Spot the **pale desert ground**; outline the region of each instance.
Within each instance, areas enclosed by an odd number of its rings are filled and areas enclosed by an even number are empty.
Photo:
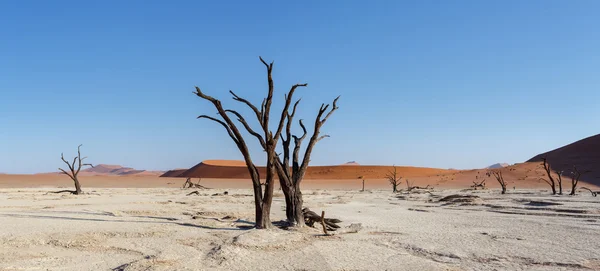
[[[466,191],[458,189],[437,189],[430,194],[393,194],[389,189],[360,192],[355,189],[307,189],[304,193],[306,206],[319,213],[324,209],[327,217],[342,219],[341,228],[331,236],[324,236],[318,228],[306,228],[299,230],[252,230],[253,200],[250,189],[217,189],[201,190],[199,196],[185,196],[190,191],[177,188],[93,188],[84,186],[87,195],[44,194],[54,188],[0,188],[0,270],[600,270],[600,198],[584,193],[574,196],[550,196],[547,189],[509,189],[508,195],[501,195],[497,189]],[[272,210],[272,221],[284,220],[283,199],[278,191]],[[450,194],[475,195],[481,197],[464,202],[441,202],[441,198]],[[362,228],[357,233],[348,228],[352,224],[361,224]]]

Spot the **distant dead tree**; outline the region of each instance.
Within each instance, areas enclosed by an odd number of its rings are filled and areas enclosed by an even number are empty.
[[[362,190],[360,191],[364,192],[365,190],[365,180],[363,176],[359,176],[358,179],[362,180]]]
[[[292,122],[299,100],[294,103],[292,111],[290,112],[294,92],[299,87],[306,87],[308,84],[297,84],[292,86],[285,98],[285,103],[275,132],[271,131],[269,125],[271,105],[273,100],[274,84],[272,76],[273,62],[267,63],[259,56],[260,61],[264,64],[267,70],[268,88],[267,97],[263,99],[260,109],[249,101],[236,95],[233,91],[229,91],[234,100],[244,104],[251,109],[261,128],[261,133],[255,131],[241,114],[234,110],[226,109],[222,107],[221,101],[205,94],[197,86],[195,94],[199,97],[211,102],[217,110],[221,120],[204,114],[198,117],[214,121],[223,126],[242,154],[251,177],[253,185],[255,204],[256,228],[262,229],[271,227],[270,212],[273,196],[275,173],[279,178],[280,184],[286,200],[286,215],[289,221],[299,226],[304,225],[302,210],[302,195],[300,191],[300,183],[304,176],[310,160],[310,156],[316,143],[327,136],[319,136],[320,129],[333,112],[338,109],[336,103],[339,97],[334,100],[333,105],[329,111],[329,105],[322,104],[315,120],[314,130],[301,161],[299,155],[301,144],[307,134],[306,128],[300,119],[299,123],[304,133],[301,137],[291,135]],[[264,192],[260,180],[259,172],[250,155],[246,142],[228,114],[233,114],[246,130],[250,134],[256,138],[266,153],[266,175],[264,185]],[[280,138],[282,139],[283,149],[283,162],[275,151]],[[291,138],[294,138],[294,150],[290,152]],[[287,138],[283,138],[284,126]],[[290,169],[290,154],[293,163]]]
[[[482,181],[478,183],[475,181],[473,181],[473,185],[469,186],[475,190],[477,190],[477,188],[485,189],[485,182],[486,180],[485,179],[483,180]]]
[[[556,193],[556,184],[555,180],[552,176],[552,171],[550,166],[548,163],[546,158],[542,158],[542,164],[546,173],[548,177],[548,180],[541,178],[540,179],[547,183],[551,188],[552,190],[552,194],[555,195]]]
[[[579,181],[582,174],[581,173],[577,168],[576,166],[573,166],[573,171],[571,172],[572,176],[572,187],[571,191],[569,195],[575,195],[576,189],[577,186]]]
[[[501,170],[491,170],[487,173],[489,177],[489,175],[493,175],[498,182],[501,186],[502,190],[501,194],[505,194],[506,192],[506,188],[507,184],[503,177]]]
[[[398,186],[399,184],[400,186],[402,177],[398,176],[397,169],[397,168],[394,164],[393,169],[394,170],[391,170],[386,174],[386,178],[392,186],[393,190],[393,193],[396,193],[397,191]]]
[[[199,179],[197,183],[193,183],[191,180],[191,178],[187,178],[185,184],[184,182],[183,187],[184,189],[191,188],[208,189],[208,188],[200,184],[201,179]]]
[[[562,175],[564,171],[558,171],[556,172],[558,177],[557,180],[557,182],[559,190],[558,191],[558,195],[562,195],[563,194],[562,191]]]
[[[64,157],[63,153],[61,153],[61,159],[64,163],[68,165],[69,172],[61,168],[58,169],[64,174],[70,177],[74,182],[75,190],[63,190],[51,193],[61,193],[66,192],[78,195],[83,193],[81,187],[80,183],[78,179],[78,175],[80,171],[83,166],[88,166],[93,167],[93,164],[82,163],[87,157],[81,158],[80,146],[81,147],[81,143],[78,147],[78,155],[74,158],[72,163],[69,163]]]

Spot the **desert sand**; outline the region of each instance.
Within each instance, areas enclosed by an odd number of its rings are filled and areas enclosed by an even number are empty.
[[[549,196],[547,190],[511,190],[504,196],[495,189],[473,191],[443,190],[420,194],[394,194],[387,190],[350,191],[313,189],[305,191],[305,205],[317,212],[324,210],[327,216],[342,219],[341,228],[331,236],[324,236],[318,228],[304,228],[300,230],[252,230],[253,200],[250,189],[228,189],[228,195],[223,195],[224,189],[200,190],[200,196],[185,196],[190,190],[175,188],[86,188],[87,195],[45,194],[49,189],[32,188],[22,189],[0,189],[0,226],[0,270],[600,270],[600,199],[587,194],[573,196]],[[285,218],[283,197],[278,193],[272,207],[272,221],[281,220]],[[479,198],[440,201],[444,196],[454,194],[473,195]],[[353,224],[361,224],[361,229],[357,233],[348,227]]]
[[[433,187],[432,191],[392,193],[385,176],[393,167],[352,163],[336,166],[310,166],[302,183],[305,206],[318,213],[325,211],[327,217],[341,219],[339,230],[325,236],[319,228],[253,230],[254,211],[252,191],[246,168],[242,161],[208,160],[191,168],[164,172],[137,170],[125,167],[104,165],[82,173],[80,178],[85,194],[79,196],[46,192],[72,188],[73,184],[68,177],[55,173],[24,175],[0,174],[0,270],[400,270],[600,270],[600,198],[580,189],[575,196],[550,194],[550,187],[541,179],[547,176],[536,157],[530,161],[499,168],[508,184],[508,194],[501,195],[496,180],[486,175],[487,169],[455,170],[402,166],[397,168],[399,176],[413,185]],[[578,186],[600,190],[596,152],[588,152],[600,138],[595,136],[544,154],[555,169],[579,164],[587,171]],[[277,226],[285,217],[285,203],[278,185],[270,217]],[[210,189],[197,190],[180,188],[188,177]],[[570,193],[570,178],[566,173],[563,182],[564,194]],[[470,185],[485,180],[487,189],[472,190]],[[192,191],[198,191],[198,195],[186,195]],[[446,200],[452,194],[460,197]],[[364,178],[366,191],[361,191]]]

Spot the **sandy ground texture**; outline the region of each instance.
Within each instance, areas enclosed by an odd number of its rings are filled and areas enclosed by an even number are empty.
[[[318,228],[258,230],[253,229],[253,197],[248,189],[225,190],[221,189],[200,190],[198,195],[185,196],[190,190],[170,188],[86,188],[87,195],[46,194],[47,189],[34,188],[18,189],[0,189],[0,270],[600,270],[600,198],[585,194],[573,196],[549,196],[546,190],[517,190],[501,196],[497,190],[470,191],[447,190],[430,193],[396,194],[383,191],[305,190],[305,205],[319,213],[325,209],[326,217],[342,219],[341,228],[331,236],[324,236]],[[283,199],[279,193],[273,204],[272,221],[282,220],[285,216]],[[349,225],[358,223],[363,227],[356,233]],[[443,199],[454,194],[473,196]]]

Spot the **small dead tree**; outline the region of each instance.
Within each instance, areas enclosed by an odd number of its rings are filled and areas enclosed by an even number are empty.
[[[398,186],[402,183],[401,182],[402,177],[398,176],[397,169],[397,168],[394,164],[393,169],[394,170],[390,170],[386,175],[386,178],[392,186],[393,190],[393,193],[396,193],[397,191]]]
[[[548,163],[546,158],[542,158],[542,164],[547,174],[548,178],[548,180],[541,178],[539,179],[542,180],[545,182],[551,187],[552,193],[554,196],[556,193],[556,184],[555,180],[552,175],[552,171],[550,166]]]
[[[572,187],[571,191],[569,195],[575,195],[576,189],[577,186],[579,181],[582,174],[581,173],[577,168],[576,166],[573,166],[573,171],[571,172],[572,176]]]
[[[183,185],[183,189],[191,188],[208,189],[208,188],[200,184],[201,179],[199,179],[197,183],[193,183],[191,180],[191,178],[187,178],[185,183]]]
[[[489,176],[491,172],[491,176],[492,174],[501,186],[502,190],[501,194],[505,194],[506,192],[506,188],[507,184],[503,177],[501,170],[492,170],[486,174]]]
[[[557,171],[557,177],[558,175],[557,182],[559,190],[558,191],[558,195],[562,195],[563,194],[562,191],[562,175],[564,171]]]
[[[63,190],[52,193],[61,193],[66,192],[78,195],[83,193],[81,187],[80,183],[78,179],[78,175],[80,171],[83,166],[88,166],[93,167],[93,164],[82,163],[88,157],[81,157],[80,147],[82,146],[81,143],[78,147],[78,155],[74,158],[72,163],[69,163],[64,157],[63,153],[61,153],[61,160],[68,166],[69,172],[61,168],[58,169],[64,174],[70,177],[74,182],[75,190]]]
[[[485,179],[483,180],[482,181],[478,183],[475,181],[473,181],[473,185],[469,186],[475,190],[477,190],[477,188],[485,189],[485,182],[486,180]]]

